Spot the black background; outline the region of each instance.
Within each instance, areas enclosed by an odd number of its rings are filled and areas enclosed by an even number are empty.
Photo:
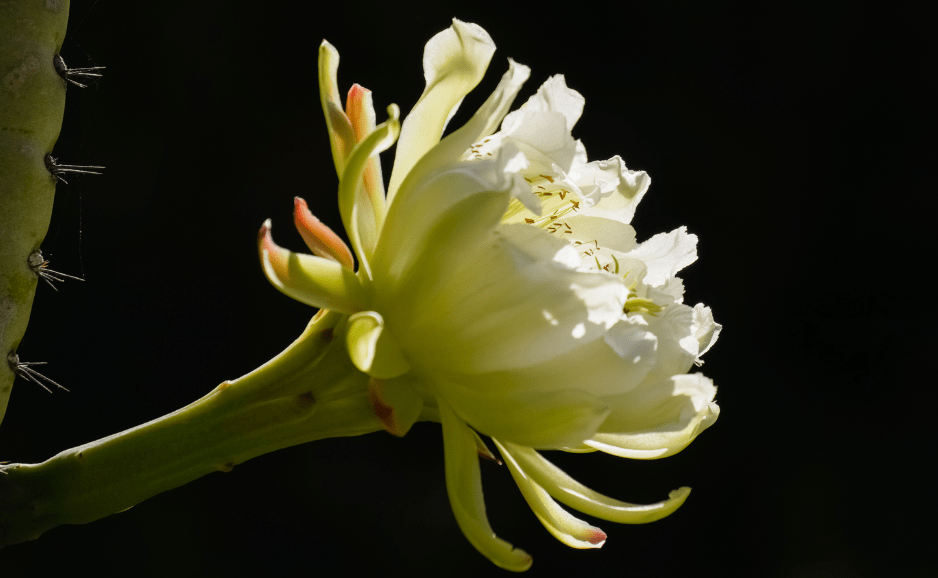
[[[315,58],[323,37],[339,48],[341,90],[357,82],[372,90],[380,121],[392,101],[406,113],[423,90],[421,57],[424,43],[456,17],[483,25],[499,46],[488,74],[449,126],[459,126],[495,87],[509,56],[533,68],[520,104],[550,75],[560,72],[586,99],[585,113],[574,131],[594,160],[620,154],[631,168],[647,170],[654,181],[633,222],[641,239],[685,225],[699,237],[699,261],[683,272],[687,302],[709,304],[725,330],[701,369],[719,385],[720,420],[680,455],[645,463],[596,454],[550,456],[584,483],[622,500],[653,503],[683,484],[695,490],[676,515],[645,527],[598,522],[610,538],[600,551],[576,551],[557,543],[536,521],[504,467],[483,463],[483,481],[491,524],[500,536],[534,555],[534,576],[574,572],[595,575],[926,576],[938,567],[923,555],[933,539],[917,525],[932,512],[923,465],[934,452],[922,444],[932,424],[931,324],[927,216],[916,204],[935,192],[925,179],[931,156],[923,146],[926,68],[915,68],[925,48],[913,30],[922,15],[829,2],[797,2],[752,8],[747,2],[578,3],[525,9],[502,3],[452,7],[382,4],[179,2],[129,3],[74,1],[63,56],[70,67],[106,65],[106,77],[83,90],[69,86],[64,130],[54,152],[61,162],[108,166],[101,177],[72,177],[58,188],[52,226],[42,249],[54,269],[86,278],[53,290],[41,284],[20,358],[50,363],[43,371],[72,390],[49,395],[30,383],[18,381],[0,435],[0,459],[29,463],[170,412],[272,358],[300,332],[314,311],[276,292],[263,277],[254,248],[257,229],[270,216],[281,245],[304,249],[291,224],[292,198],[298,194],[337,229],[335,176],[318,98]],[[54,528],[37,541],[0,550],[4,576],[85,570],[97,576],[166,575],[293,576],[402,571],[425,575],[501,574],[468,544],[455,523],[446,498],[440,426],[420,423],[403,440],[381,433],[290,448],[196,481],[90,525]]]

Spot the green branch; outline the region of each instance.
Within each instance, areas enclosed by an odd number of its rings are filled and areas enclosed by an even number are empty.
[[[326,312],[318,314],[299,338],[277,357],[240,379],[223,383],[194,403],[158,419],[123,432],[64,451],[40,464],[10,464],[0,469],[0,547],[32,539],[57,525],[86,523],[126,509],[154,495],[179,486],[214,471],[226,471],[249,459],[278,449],[323,438],[358,435],[382,429],[368,400],[367,377],[352,365],[342,337],[342,315]]]
[[[56,72],[53,61],[65,37],[69,8],[69,0],[0,0],[0,358],[0,422],[4,416],[16,374],[7,361],[8,355],[15,353],[27,327],[38,276],[30,266],[30,257],[38,251],[49,227],[55,189],[55,179],[46,167],[46,155],[51,153],[60,131],[64,112],[66,82]]]

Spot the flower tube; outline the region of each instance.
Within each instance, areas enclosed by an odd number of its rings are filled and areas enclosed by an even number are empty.
[[[661,503],[641,507],[613,500],[585,488],[544,458],[539,450],[601,451],[628,458],[651,459],[676,454],[718,418],[714,384],[700,373],[688,373],[718,338],[720,330],[708,307],[684,305],[680,270],[696,260],[696,238],[683,227],[639,241],[630,222],[651,181],[646,173],[629,169],[620,157],[589,162],[584,145],[570,134],[584,107],[584,99],[559,76],[550,77],[520,109],[508,112],[530,69],[512,61],[496,89],[464,126],[443,135],[460,101],[480,82],[495,49],[492,40],[480,26],[457,21],[428,42],[423,59],[427,88],[402,124],[393,104],[386,122],[377,125],[369,91],[355,85],[343,108],[336,85],[338,53],[325,41],[320,50],[320,89],[339,180],[339,207],[351,250],[298,199],[295,222],[314,255],[297,255],[274,244],[268,221],[260,231],[259,250],[265,273],[276,287],[291,297],[347,316],[343,334],[351,361],[368,377],[369,402],[386,430],[401,437],[418,420],[439,421],[443,429],[448,495],[461,530],[479,551],[503,568],[518,571],[529,568],[531,557],[495,536],[486,520],[477,455],[488,452],[479,434],[491,437],[536,516],[562,543],[582,549],[602,546],[606,534],[562,509],[557,501],[599,518],[624,523],[645,523],[668,515],[684,502],[690,490],[682,487]],[[385,192],[377,155],[398,140],[389,186]]]

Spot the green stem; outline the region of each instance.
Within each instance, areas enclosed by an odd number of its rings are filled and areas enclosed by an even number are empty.
[[[179,486],[214,471],[227,471],[248,459],[278,449],[322,438],[358,435],[381,429],[381,424],[373,414],[367,392],[367,377],[352,365],[342,339],[332,336],[342,330],[343,316],[325,311],[315,317],[306,330],[290,347],[263,366],[237,380],[225,382],[194,403],[158,419],[123,432],[63,452],[40,464],[10,464],[0,474],[0,546],[37,538],[43,532],[58,525],[86,523],[126,509],[154,495]]]
[[[65,36],[69,10],[69,0],[0,0],[0,422],[4,416],[16,374],[7,362],[7,356],[18,348],[27,326],[38,276],[29,267],[29,258],[39,247],[49,227],[56,181],[45,166],[45,156],[51,152],[60,132],[64,111],[66,83],[54,69],[53,58],[59,51]]]

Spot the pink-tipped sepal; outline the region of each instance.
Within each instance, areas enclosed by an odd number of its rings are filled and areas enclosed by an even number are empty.
[[[344,241],[329,227],[312,214],[305,200],[299,197],[294,197],[294,220],[295,226],[309,248],[315,255],[335,261],[349,269],[354,269],[354,259],[351,251]]]

